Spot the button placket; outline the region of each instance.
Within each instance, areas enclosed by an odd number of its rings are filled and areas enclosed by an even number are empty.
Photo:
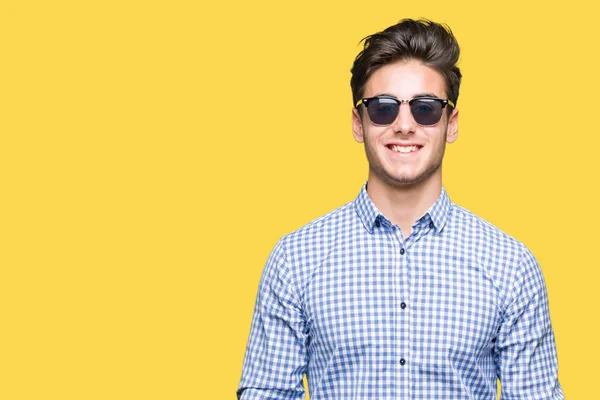
[[[403,238],[400,228],[396,225],[394,229],[398,242],[399,248],[396,248],[396,256],[398,268],[396,273],[398,281],[396,297],[396,309],[397,333],[396,356],[395,360],[397,372],[398,382],[401,382],[399,389],[399,393],[408,393],[410,389],[409,384],[409,369],[406,365],[409,356],[410,348],[410,314],[406,304],[409,295],[410,283],[410,265],[407,250],[413,237],[413,233],[407,238]]]

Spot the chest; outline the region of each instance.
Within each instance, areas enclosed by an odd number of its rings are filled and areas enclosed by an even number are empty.
[[[420,346],[425,350],[433,343],[438,347],[478,353],[481,349],[488,348],[498,329],[500,321],[498,313],[498,292],[493,282],[486,274],[486,267],[480,263],[475,255],[457,246],[444,246],[434,245],[425,241],[405,247],[402,242],[382,239],[360,245],[348,243],[334,249],[315,271],[305,291],[306,316],[310,322],[313,345],[331,349],[338,349],[350,343],[395,347],[401,342],[411,342],[417,351]]]

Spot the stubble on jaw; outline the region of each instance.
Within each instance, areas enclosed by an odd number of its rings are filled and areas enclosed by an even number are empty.
[[[447,134],[448,125],[446,122],[444,137],[442,141],[442,145],[441,154],[438,162],[429,166],[420,174],[413,178],[409,178],[405,176],[398,176],[390,175],[385,169],[377,157],[371,151],[372,147],[367,145],[368,140],[365,136],[364,146],[365,152],[369,165],[369,171],[379,179],[388,185],[395,188],[401,188],[405,189],[425,181],[437,172],[441,168],[446,148],[446,142],[445,138]]]

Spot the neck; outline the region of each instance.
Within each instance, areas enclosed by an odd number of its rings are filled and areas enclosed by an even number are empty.
[[[437,171],[440,173],[434,175],[422,182],[403,185],[392,185],[378,179],[375,175],[370,172],[367,187],[367,192],[370,198],[378,209],[394,224],[398,225],[401,229],[405,237],[409,235],[413,224],[419,218],[435,203],[441,193],[442,186],[441,171]]]

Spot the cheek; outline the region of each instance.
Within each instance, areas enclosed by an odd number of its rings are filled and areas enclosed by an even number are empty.
[[[379,128],[371,126],[370,129],[365,130],[365,140],[369,140],[367,141],[373,146],[377,146],[381,145],[381,140],[384,133],[384,129]]]
[[[433,151],[437,153],[443,151],[444,145],[445,147],[446,137],[446,131],[447,129],[446,124],[443,128],[443,129],[432,132],[430,137],[432,138],[431,142]]]

